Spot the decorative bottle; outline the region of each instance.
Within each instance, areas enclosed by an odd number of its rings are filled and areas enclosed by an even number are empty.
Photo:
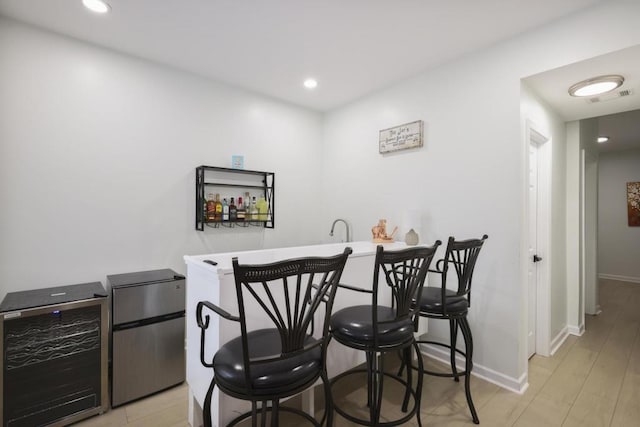
[[[413,246],[418,244],[419,242],[419,236],[412,227],[406,234],[405,237],[405,243],[408,245]]]

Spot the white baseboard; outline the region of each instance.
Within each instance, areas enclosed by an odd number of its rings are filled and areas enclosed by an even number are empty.
[[[636,283],[640,283],[640,277],[634,277],[617,275],[605,274],[600,274],[597,276],[601,279],[607,279],[621,281]]]
[[[568,327],[565,326],[550,343],[550,354],[552,357],[555,353],[564,342],[567,338],[569,334],[568,331]]]
[[[567,326],[567,330],[570,335],[581,336],[584,334],[585,328],[584,323],[578,326],[573,325],[569,325]]]
[[[528,376],[526,372],[519,378],[511,377],[478,364],[474,362],[473,367],[472,375],[497,385],[508,390],[522,395],[528,388]],[[450,356],[448,350],[435,346],[421,343],[420,347],[423,354],[448,365],[450,364]],[[457,366],[464,367],[464,358],[460,355],[456,355],[456,362]]]
[[[585,312],[586,315],[595,316],[596,316],[602,313],[601,307],[600,305],[596,305],[595,311],[596,312],[592,313]]]

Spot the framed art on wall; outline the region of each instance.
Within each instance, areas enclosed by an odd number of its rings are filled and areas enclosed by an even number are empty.
[[[628,226],[640,226],[640,182],[627,182],[627,199],[628,221]]]

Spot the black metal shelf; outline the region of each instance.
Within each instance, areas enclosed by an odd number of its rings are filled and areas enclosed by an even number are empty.
[[[221,167],[201,165],[196,169],[202,168],[206,170],[218,172],[226,172],[234,174],[255,175],[259,175],[261,176],[265,174],[269,174],[270,172],[259,171],[242,169],[238,169]]]
[[[258,221],[254,220],[242,221],[238,220],[232,221],[231,220],[225,221],[211,221],[209,220],[204,222],[204,225],[211,228],[218,228],[223,227],[232,228],[239,227],[243,228],[254,227],[265,227],[265,221]]]
[[[204,182],[203,184],[206,186],[228,187],[240,187],[248,189],[256,189],[263,190],[264,186],[241,185],[235,184],[229,184],[210,182]]]
[[[205,226],[212,228],[228,227],[228,228],[253,226],[267,228],[274,228],[274,214],[275,174],[271,172],[227,168],[202,165],[196,168],[195,197],[196,204],[195,225],[196,230],[203,231]],[[207,220],[204,208],[205,194],[205,187],[235,188],[241,190],[259,190],[258,195],[264,198],[267,203],[267,212],[260,214],[263,218],[259,220],[249,220],[217,221]]]

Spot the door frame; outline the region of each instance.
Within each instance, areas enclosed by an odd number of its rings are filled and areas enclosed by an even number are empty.
[[[551,355],[550,318],[551,314],[550,293],[550,275],[552,260],[550,248],[551,236],[551,139],[542,132],[539,127],[529,120],[526,120],[526,166],[525,171],[526,177],[525,181],[528,189],[529,181],[529,147],[534,143],[537,147],[538,177],[537,188],[538,202],[537,217],[537,253],[544,259],[538,264],[536,313],[536,346],[535,353],[547,357]],[[526,290],[528,295],[528,247],[528,237],[525,242],[526,248],[524,252],[526,258],[525,263]],[[526,215],[525,227],[528,231],[530,221],[529,214],[529,198],[525,197],[525,209]],[[529,299],[527,295],[526,311],[529,311]],[[526,345],[529,345],[525,335]],[[528,325],[526,329],[528,335]]]
[[[598,157],[583,148],[580,152],[581,167],[580,172],[580,275],[580,300],[581,307],[579,331],[576,335],[582,335],[585,327],[585,314],[594,315],[600,314],[601,310],[598,299],[597,249],[598,187]],[[587,221],[588,214],[595,223],[596,230],[593,235]],[[591,205],[587,202],[588,194],[595,198],[595,211],[590,209]],[[594,290],[587,287],[589,275],[594,282]],[[587,268],[588,262],[593,262],[592,269]],[[593,253],[593,258],[589,257]],[[595,173],[595,177],[591,174]]]

